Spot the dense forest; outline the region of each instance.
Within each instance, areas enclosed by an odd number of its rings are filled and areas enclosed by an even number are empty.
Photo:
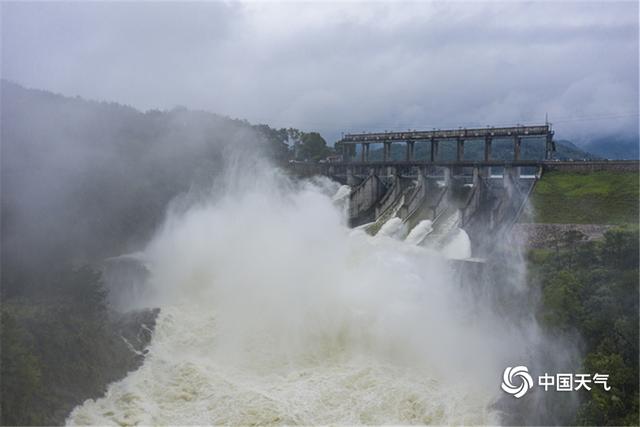
[[[586,241],[586,236],[576,231],[570,231],[559,237],[553,248],[530,250],[529,255],[529,266],[531,286],[540,286],[542,290],[541,321],[550,331],[563,337],[580,336],[583,356],[580,373],[609,373],[611,391],[595,388],[590,391],[581,390],[582,403],[574,421],[576,425],[639,425],[638,353],[639,331],[638,283],[639,273],[639,235],[637,225],[609,229],[602,240]]]
[[[559,232],[547,241],[546,246],[529,249],[528,264],[530,286],[541,291],[540,322],[549,332],[568,342],[579,341],[582,364],[578,369],[582,373],[609,373],[611,380],[611,390],[594,389],[590,392],[580,392],[581,404],[572,425],[638,425],[639,404],[638,390],[639,264],[639,247],[638,220],[640,201],[640,184],[638,172],[604,171],[589,173],[563,172],[547,172],[537,184],[531,197],[532,212],[520,220],[549,224],[606,224],[608,228],[603,237],[595,240],[575,229]]]
[[[176,108],[170,111],[140,111],[114,103],[88,101],[25,88],[2,80],[1,114],[2,118],[2,206],[2,266],[2,343],[1,424],[6,425],[61,424],[74,406],[87,398],[102,395],[107,384],[122,377],[141,362],[141,353],[151,337],[147,332],[154,324],[156,311],[121,313],[109,306],[102,274],[102,261],[106,258],[139,250],[163,220],[168,205],[181,195],[209,187],[233,154],[248,153],[247,158],[267,158],[277,165],[283,165],[291,159],[321,158],[331,152],[319,133],[307,133],[294,129],[275,129],[205,112]]]

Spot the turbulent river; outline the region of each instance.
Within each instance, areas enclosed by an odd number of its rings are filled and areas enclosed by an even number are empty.
[[[346,190],[328,181],[293,183],[276,173],[233,188],[168,215],[166,223],[140,256],[150,273],[143,305],[161,307],[149,352],[141,368],[110,386],[105,397],[86,401],[70,414],[67,424],[440,424],[496,424],[502,421],[495,404],[501,396],[500,381],[503,369],[517,361],[532,340],[532,332],[507,322],[469,286],[461,286],[449,259],[469,256],[468,237],[459,229],[448,246],[436,249],[420,243],[431,230],[429,221],[401,234],[393,222],[375,236],[347,228],[342,204]]]

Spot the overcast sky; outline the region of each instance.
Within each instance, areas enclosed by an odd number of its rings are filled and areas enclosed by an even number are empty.
[[[579,140],[593,136],[638,133],[638,2],[605,2],[483,3],[437,2],[387,3],[247,3],[225,2],[195,3],[2,3],[2,77],[27,86],[94,99],[120,102],[144,110],[154,108],[168,109],[180,105],[272,125],[320,131],[331,141],[343,131],[384,130],[544,122],[546,112],[561,138]]]

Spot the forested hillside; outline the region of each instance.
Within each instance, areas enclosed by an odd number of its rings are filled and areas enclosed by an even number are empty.
[[[640,201],[639,176],[637,172],[604,171],[591,173],[556,172],[545,173],[532,194],[532,222],[570,225],[563,233],[560,227],[547,246],[529,250],[528,264],[530,284],[541,289],[540,321],[547,330],[568,340],[578,339],[581,344],[582,364],[579,368],[580,372],[610,374],[611,391],[605,392],[600,389],[581,393],[581,406],[573,422],[580,425],[638,425],[640,405],[638,391],[639,293],[639,261],[638,208]],[[577,229],[571,229],[571,224],[597,224],[609,227],[601,239],[591,239]]]
[[[13,283],[15,270],[33,272],[36,266],[48,267],[61,261],[88,262],[116,254],[145,240],[164,215],[164,208],[172,198],[196,184],[209,182],[221,168],[225,148],[234,146],[249,150],[259,150],[276,160],[285,160],[288,155],[286,136],[266,126],[255,126],[209,113],[183,109],[141,112],[129,107],[112,103],[87,101],[24,88],[2,81],[2,175],[3,293],[25,292],[25,283]]]
[[[181,194],[210,187],[221,171],[223,163],[237,162],[239,157],[270,159],[276,165],[286,163],[294,154],[287,144],[295,145],[303,153],[329,150],[318,133],[309,134],[293,129],[275,129],[209,113],[178,108],[168,111],[141,111],[114,103],[88,101],[25,88],[2,80],[1,94],[2,142],[1,177],[2,293],[2,424],[58,424],[63,422],[71,408],[86,398],[100,396],[108,383],[120,378],[140,364],[140,353],[150,338],[142,331],[154,325],[155,311],[120,314],[108,307],[101,272],[104,258],[139,250],[162,221],[169,203]]]
[[[639,253],[637,224],[608,230],[602,240],[585,241],[584,236],[576,232],[568,232],[558,238],[560,244],[554,248],[536,249],[529,252],[529,280],[532,286],[539,286],[542,292],[540,319],[544,327],[552,333],[572,342],[577,335],[581,344],[582,365],[576,368],[577,373],[603,373],[609,375],[611,388],[608,392],[594,387],[591,392],[581,391],[581,405],[573,423],[580,425],[622,425],[637,426],[639,421],[638,356],[639,331],[638,326],[638,279],[639,275],[638,262]]]

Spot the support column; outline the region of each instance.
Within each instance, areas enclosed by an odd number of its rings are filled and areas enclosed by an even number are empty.
[[[479,184],[480,180],[480,172],[478,167],[474,167],[473,169],[472,182],[475,189]]]
[[[552,138],[553,138],[553,133],[548,133],[546,139],[545,156],[545,160],[551,160],[552,156],[552,154],[555,150],[555,145]]]
[[[484,153],[484,159],[485,161],[489,161],[491,160],[492,150],[492,140],[491,136],[486,136],[485,138]]]
[[[444,177],[445,187],[449,187],[451,180],[451,176],[452,172],[450,167],[445,167],[444,170]]]
[[[516,161],[520,160],[521,142],[521,137],[517,136],[514,136],[514,161]]]
[[[391,143],[389,142],[384,142],[383,155],[383,159],[385,162],[389,160],[390,156],[391,148]]]
[[[352,186],[350,187],[355,187],[357,184],[354,174],[353,168],[352,167],[348,167],[347,170],[347,185]]]
[[[355,145],[348,144],[344,144],[342,145],[343,149],[343,159],[348,162],[352,160],[354,156],[355,152]]]
[[[438,157],[438,146],[439,142],[434,138],[432,136],[431,141],[431,150],[430,161],[433,162],[437,161]]]
[[[369,161],[369,149],[370,145],[369,143],[365,143],[363,144],[364,156],[364,161],[367,162]]]
[[[509,166],[505,166],[503,170],[503,187],[505,188],[507,195],[507,197],[512,198],[513,196],[513,188],[514,182],[512,178],[513,176],[513,167]]]
[[[458,161],[462,161],[464,157],[464,139],[458,137],[457,141],[456,160]]]
[[[407,141],[406,150],[406,160],[408,161],[412,161],[414,158],[414,146],[415,142],[413,141]]]
[[[366,161],[365,156],[365,143],[362,143],[361,146],[361,162],[365,162]]]
[[[492,137],[490,136],[486,136],[485,138],[484,153],[484,159],[487,163],[491,160],[492,152]],[[492,167],[488,166],[483,170],[483,175],[487,178],[491,178],[491,168]]]
[[[521,144],[522,138],[518,136],[514,136],[514,158],[515,162],[520,160],[521,150]],[[518,181],[520,177],[520,171],[521,173],[520,167],[514,167],[514,168],[513,172],[515,179],[516,177]]]

